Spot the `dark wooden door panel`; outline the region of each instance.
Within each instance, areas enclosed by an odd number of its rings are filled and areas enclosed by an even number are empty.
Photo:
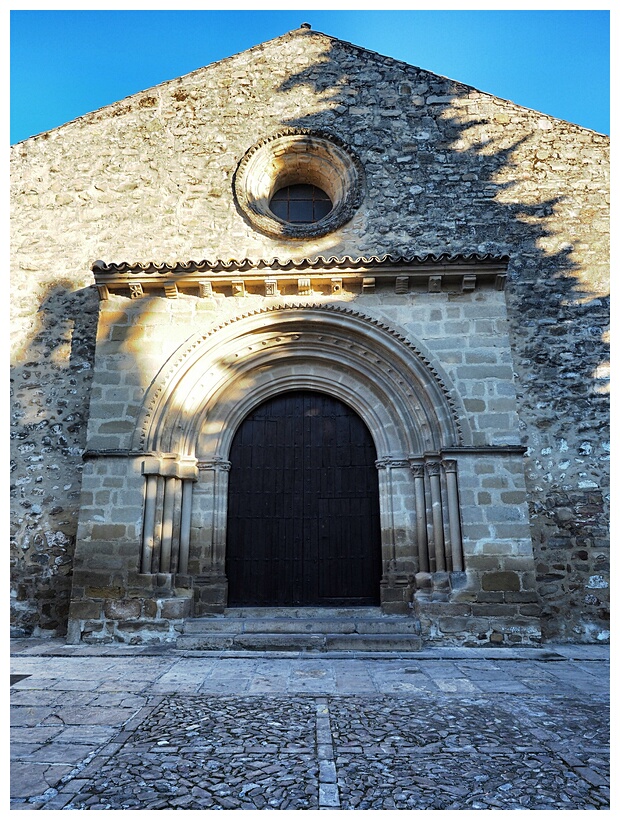
[[[237,432],[231,450],[227,552],[230,605],[288,606],[369,605],[378,603],[381,568],[377,477],[374,463],[376,455],[371,436],[360,418],[342,402],[320,393],[294,391],[267,401],[246,418]]]

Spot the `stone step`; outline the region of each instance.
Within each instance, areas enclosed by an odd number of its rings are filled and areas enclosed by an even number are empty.
[[[318,633],[323,634],[333,633],[342,634],[419,634],[419,624],[416,618],[400,618],[393,616],[384,616],[383,618],[363,619],[347,619],[257,618],[238,619],[234,622],[226,618],[205,618],[186,620],[184,627],[184,635],[224,633],[237,634],[262,633],[287,634],[285,633],[308,634]]]
[[[177,640],[177,649],[283,651],[316,650],[320,651],[341,650],[368,651],[414,651],[421,648],[420,625],[417,618],[404,615],[384,615],[378,607],[318,608],[301,607],[297,608],[234,608],[219,614],[186,620],[183,633]]]
[[[406,652],[417,651],[422,648],[421,637],[416,634],[358,634],[326,633],[322,634],[276,633],[229,633],[182,634],[177,640],[176,649],[189,650],[232,650],[255,651],[303,651],[307,650],[322,651],[389,652]]]
[[[367,606],[351,607],[231,607],[224,610],[224,612],[216,615],[204,616],[206,618],[283,618],[287,619],[294,618],[304,618],[335,619],[347,617],[357,618],[378,617],[384,617],[380,607]],[[203,620],[199,618],[195,620]]]

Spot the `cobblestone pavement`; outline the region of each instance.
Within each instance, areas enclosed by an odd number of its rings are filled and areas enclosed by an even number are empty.
[[[11,686],[12,809],[177,809],[282,809],[570,810],[609,809],[609,654],[606,647],[555,647],[542,650],[433,650],[405,656],[359,657],[256,655],[236,657],[213,653],[68,647],[20,641],[14,647],[10,673],[20,677]]]

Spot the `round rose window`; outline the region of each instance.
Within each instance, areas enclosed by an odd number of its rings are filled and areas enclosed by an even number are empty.
[[[237,203],[242,212],[254,228],[270,236],[295,239],[318,237],[334,231],[352,218],[362,199],[363,168],[357,157],[336,138],[314,132],[295,132],[278,135],[261,142],[249,150],[239,164],[234,181],[234,190]]]

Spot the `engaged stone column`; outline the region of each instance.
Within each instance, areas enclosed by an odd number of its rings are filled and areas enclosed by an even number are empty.
[[[414,589],[414,578],[417,565],[417,547],[415,530],[412,526],[411,517],[413,502],[413,490],[409,459],[396,456],[388,456],[375,461],[378,472],[382,539],[383,571],[380,590],[381,608],[386,614],[407,614],[410,610],[410,605]]]
[[[141,468],[146,480],[143,520],[142,543],[140,568],[142,573],[187,573],[192,492],[191,485],[198,477],[196,461],[193,457],[180,457],[175,454],[146,457]]]
[[[144,520],[142,538],[141,563],[140,570],[143,574],[152,572],[152,565],[155,540],[155,525],[156,503],[158,476],[154,474],[146,475],[146,487],[144,513]]]
[[[376,460],[375,465],[378,471],[379,500],[383,568],[383,574],[394,571],[395,565],[395,548],[393,502],[391,474],[391,461],[388,457]]]
[[[460,522],[460,512],[458,492],[457,473],[457,462],[453,459],[447,459],[442,462],[446,477],[446,482],[448,501],[448,515],[450,535],[452,564],[452,571],[457,572],[463,571],[462,540]]]
[[[424,473],[424,464],[420,463],[411,465],[411,469],[413,473],[414,481],[416,517],[416,527],[418,548],[419,572],[429,572],[429,553],[427,533],[426,504]]]
[[[444,572],[446,570],[444,533],[440,479],[440,463],[435,461],[427,462],[426,466],[430,479],[431,501],[431,507],[433,530],[433,537],[435,549],[435,567],[431,566],[430,571]]]
[[[228,493],[228,484],[231,462],[220,457],[209,461],[199,462],[199,470],[211,473],[212,489],[211,553],[202,557],[210,560],[210,566],[204,566],[204,571],[218,574],[225,575],[227,517]]]
[[[188,573],[188,569],[190,538],[191,517],[193,486],[193,479],[184,479],[182,483],[182,503],[179,554],[179,560],[178,573],[185,575]]]
[[[159,571],[163,573],[169,573],[173,571],[173,536],[175,532],[175,517],[178,521],[177,510],[180,506],[179,499],[180,481],[174,477],[167,477],[165,485],[164,496],[163,517],[161,550]]]
[[[194,614],[198,616],[215,612],[223,612],[227,606],[228,586],[226,571],[227,510],[228,504],[228,484],[231,462],[219,457],[208,461],[200,461],[197,466],[201,474],[201,499],[203,507],[202,517],[204,529],[204,536],[200,545],[199,568],[198,573],[194,577]]]

